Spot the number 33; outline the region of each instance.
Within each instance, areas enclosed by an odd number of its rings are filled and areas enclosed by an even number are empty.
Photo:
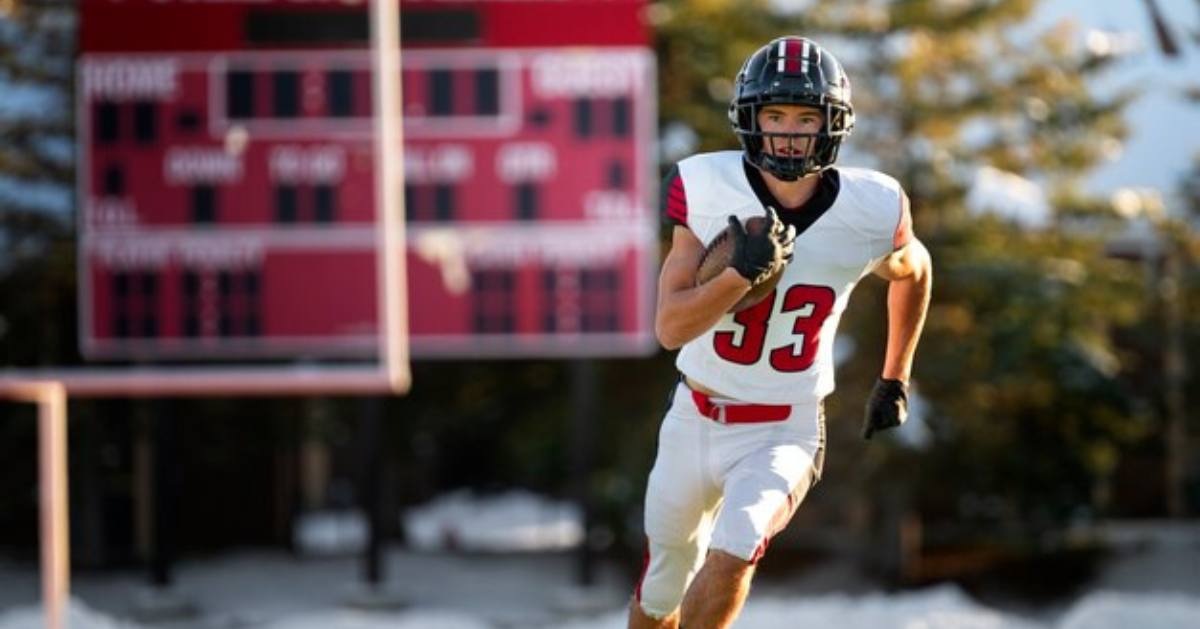
[[[768,350],[771,368],[781,372],[801,372],[811,367],[816,358],[822,325],[832,311],[836,296],[833,290],[827,286],[795,285],[788,288],[783,297],[779,323],[783,323],[792,314],[792,333],[797,341]],[[774,291],[759,303],[735,314],[733,320],[743,328],[740,344],[736,331],[717,332],[714,336],[714,349],[719,356],[728,361],[743,365],[755,364],[761,359],[765,350],[768,327],[778,291]]]

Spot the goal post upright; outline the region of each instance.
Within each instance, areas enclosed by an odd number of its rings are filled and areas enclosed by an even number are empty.
[[[68,494],[67,439],[67,395],[65,387],[59,382],[51,380],[23,380],[19,381],[0,381],[0,398],[37,405],[39,528],[42,597],[45,620],[43,625],[48,629],[61,629],[66,626],[65,621],[70,593],[70,560]]]
[[[374,83],[375,114],[376,186],[378,203],[377,238],[380,254],[377,259],[380,266],[377,273],[382,332],[379,356],[383,359],[387,380],[393,392],[406,392],[411,382],[407,341],[406,282],[406,241],[404,196],[400,192],[403,188],[403,130],[401,121],[400,18],[399,3],[394,0],[371,0],[371,36],[372,56],[375,62]]]

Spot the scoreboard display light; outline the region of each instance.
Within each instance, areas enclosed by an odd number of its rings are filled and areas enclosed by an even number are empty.
[[[363,357],[377,352],[380,329],[376,274],[378,250],[373,86],[368,4],[351,0],[81,0],[81,54],[79,63],[81,343],[89,358],[158,360]],[[653,209],[654,68],[639,0],[403,0],[401,72],[405,199],[410,347],[413,357],[632,355],[652,352],[652,283],[659,250]]]

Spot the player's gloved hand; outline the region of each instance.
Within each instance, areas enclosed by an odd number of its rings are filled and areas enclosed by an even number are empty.
[[[900,426],[907,420],[907,384],[899,380],[879,378],[876,383],[867,401],[865,417],[862,434],[865,439],[870,439],[874,433]]]
[[[779,219],[777,214],[773,207],[768,206],[767,211],[768,216],[772,219],[772,234],[781,249],[781,261],[783,265],[789,263],[793,260],[794,254],[794,242],[797,234],[794,226],[789,224],[785,224]]]
[[[729,226],[735,241],[735,249],[732,261],[732,265],[738,273],[755,285],[765,280],[778,266],[783,258],[783,250],[779,241],[778,230],[779,220],[769,208],[768,217],[772,222],[767,228],[753,234],[748,233],[740,219],[733,214],[728,217]]]

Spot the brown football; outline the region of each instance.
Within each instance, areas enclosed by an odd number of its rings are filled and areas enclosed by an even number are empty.
[[[707,247],[697,270],[696,281],[698,285],[709,281],[731,265],[735,247],[734,239],[730,227],[726,227],[711,240]],[[764,281],[752,287],[728,312],[737,312],[755,305],[772,292],[782,277],[784,265],[780,259],[775,266],[776,270]],[[767,229],[770,223],[765,216],[754,216],[743,222],[748,235],[758,234]]]

